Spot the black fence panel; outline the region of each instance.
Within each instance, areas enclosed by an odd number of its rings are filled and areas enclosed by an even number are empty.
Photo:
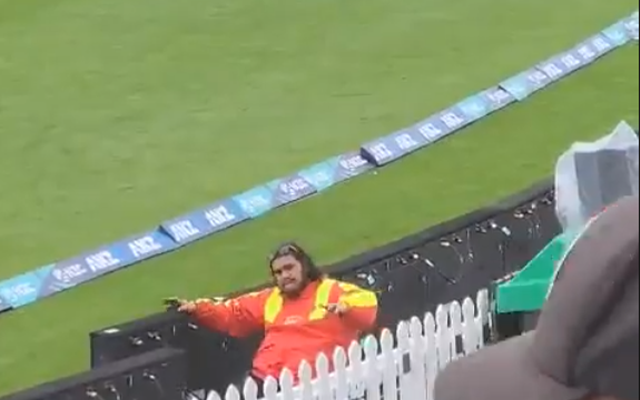
[[[49,383],[21,392],[4,397],[0,400],[87,400],[91,399],[104,400],[109,399],[132,400],[183,400],[183,394],[187,386],[185,352],[177,349],[158,349],[139,356],[122,360],[79,375]]]
[[[331,276],[372,289],[380,295],[380,326],[393,327],[401,320],[434,311],[437,305],[474,295],[478,290],[490,287],[493,282],[520,269],[554,237],[561,231],[554,213],[552,183],[545,181],[509,199],[355,257],[350,258],[326,268]],[[171,312],[165,312],[139,320],[91,333],[92,368],[95,368],[160,347],[173,347],[184,349],[187,354],[188,383],[191,389],[211,389],[221,392],[249,370],[252,356],[261,338],[236,339],[204,329],[186,318]]]
[[[257,350],[261,337],[238,339],[203,328],[192,322],[185,316],[172,311],[168,311],[131,323],[95,332],[90,333],[91,353],[91,368],[98,368],[131,357],[139,356],[153,350],[165,348],[175,348],[184,350],[186,354],[186,372],[188,387],[194,389],[206,387],[224,387],[228,385],[229,376],[241,376],[247,369],[253,353]],[[209,366],[218,360],[224,373],[212,373]]]

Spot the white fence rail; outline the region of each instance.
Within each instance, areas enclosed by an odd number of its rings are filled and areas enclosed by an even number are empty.
[[[292,373],[285,371],[278,379],[270,378],[264,382],[264,399],[257,398],[258,388],[253,380],[249,379],[241,390],[231,385],[223,398],[214,391],[208,395],[207,400],[399,400],[433,400],[433,384],[437,373],[450,362],[458,357],[472,353],[484,346],[486,327],[490,324],[488,291],[484,290],[478,293],[475,303],[467,297],[461,304],[457,302],[439,306],[434,315],[429,313],[422,320],[416,317],[398,325],[395,334],[387,330],[382,333],[379,340],[370,336],[361,344],[353,343],[348,350],[337,349],[333,355],[334,372],[329,372],[329,359],[321,354],[315,362],[316,378],[312,379],[312,366],[307,363],[301,365],[299,371],[299,384],[294,386]]]

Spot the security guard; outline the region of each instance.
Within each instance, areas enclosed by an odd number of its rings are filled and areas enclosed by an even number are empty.
[[[193,316],[201,325],[237,337],[245,337],[263,329],[265,337],[254,358],[251,375],[259,384],[270,376],[278,378],[283,370],[288,369],[297,381],[298,366],[305,360],[313,366],[318,355],[323,352],[330,360],[336,347],[348,348],[352,342],[358,340],[362,334],[373,330],[376,321],[378,305],[376,295],[355,285],[341,282],[327,278],[314,263],[309,255],[296,243],[289,243],[280,247],[270,259],[270,267],[275,287],[224,301],[202,300],[180,302],[179,310]]]

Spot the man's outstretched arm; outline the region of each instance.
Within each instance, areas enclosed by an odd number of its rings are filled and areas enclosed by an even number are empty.
[[[220,301],[208,299],[197,300],[193,302],[187,303],[179,309],[193,316],[197,322],[210,329],[223,332],[234,337],[246,337],[264,328],[264,312],[265,292],[258,292],[241,296],[237,298]]]

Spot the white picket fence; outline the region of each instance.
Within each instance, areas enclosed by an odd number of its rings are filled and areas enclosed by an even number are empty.
[[[484,331],[490,322],[488,292],[484,290],[478,293],[475,303],[470,298],[438,307],[435,314],[428,313],[422,320],[416,317],[398,325],[395,334],[387,330],[382,333],[379,340],[369,336],[362,345],[354,342],[347,350],[337,349],[333,355],[334,372],[329,372],[329,359],[324,355],[320,355],[315,364],[316,378],[312,379],[312,366],[304,362],[299,369],[300,384],[294,386],[292,373],[285,370],[278,380],[269,377],[264,384],[264,398],[258,399],[258,388],[253,380],[248,379],[241,392],[234,386],[230,386],[224,397],[214,392],[208,395],[207,400],[383,400],[433,400],[433,383],[438,372],[452,360],[476,351],[485,345]]]

